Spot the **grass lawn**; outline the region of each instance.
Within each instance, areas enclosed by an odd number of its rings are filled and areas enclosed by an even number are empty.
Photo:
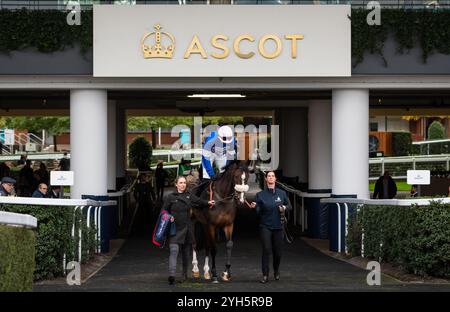
[[[411,185],[409,185],[405,182],[407,181],[396,181],[397,189],[397,191],[410,191],[411,189]],[[374,190],[375,185],[375,181],[371,182],[369,184],[370,191],[373,192]]]

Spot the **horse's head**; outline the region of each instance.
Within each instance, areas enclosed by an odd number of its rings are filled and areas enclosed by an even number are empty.
[[[248,167],[247,162],[243,161],[236,161],[230,169],[232,175],[233,187],[236,195],[235,197],[239,199],[242,204],[245,200],[245,193],[248,192],[249,188],[248,182],[249,178],[249,171]]]

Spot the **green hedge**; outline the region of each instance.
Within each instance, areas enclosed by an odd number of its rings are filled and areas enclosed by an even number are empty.
[[[386,67],[388,63],[384,56],[383,51],[384,46],[389,33],[394,36],[396,43],[397,53],[402,54],[408,53],[410,49],[417,47],[421,48],[423,64],[434,53],[450,54],[450,10],[440,10],[438,11],[426,9],[419,10],[403,9],[385,9],[381,10],[381,25],[375,26],[370,26],[366,21],[367,15],[369,11],[364,9],[353,9],[351,14],[352,28],[352,56],[354,61],[353,67],[363,61],[365,53],[378,54]]]
[[[351,18],[351,30],[353,66],[363,61],[366,52],[379,55],[387,67],[388,63],[383,54],[384,45],[389,33],[393,34],[396,40],[398,53],[407,53],[411,48],[420,47],[424,64],[430,55],[437,52],[448,55],[450,54],[450,10],[444,10],[437,11],[426,9],[422,10],[382,9],[381,14],[381,26],[368,26],[366,19],[369,11],[365,9],[352,9]],[[7,53],[32,47],[41,52],[48,53],[63,50],[78,43],[83,53],[92,48],[93,36],[93,30],[92,25],[93,17],[92,10],[83,11],[81,15],[82,22],[80,26],[69,26],[66,21],[68,11],[46,10],[28,10],[24,9],[12,11],[4,9],[0,11],[0,51]]]
[[[366,257],[378,259],[398,265],[407,271],[416,274],[443,277],[450,277],[450,204],[444,204],[438,201],[432,201],[429,206],[364,206],[351,216],[349,228],[349,234],[347,238],[349,253],[353,256],[361,255],[361,233],[364,232],[364,253]]]
[[[411,133],[407,132],[393,132],[392,135],[392,148],[393,156],[408,156],[410,153],[412,149],[412,140]]]
[[[66,19],[68,12],[53,10],[27,10],[25,9],[13,11],[2,9],[0,12],[0,52],[8,53],[12,51],[23,50],[29,48],[36,48],[39,52],[48,53],[57,51],[61,51],[68,47],[72,47],[76,44],[78,44],[82,53],[87,52],[92,46],[93,35],[92,34],[92,22],[93,20],[92,11],[83,11],[81,15],[81,25],[77,26],[68,26]]]
[[[35,269],[35,260],[36,238],[33,230],[20,227],[13,227],[0,224],[0,292],[11,291],[31,291],[33,286],[33,273]]]
[[[91,223],[91,228],[88,230],[85,218],[78,209],[76,214],[73,213],[73,207],[17,205],[4,204],[0,206],[0,210],[5,211],[28,214],[36,217],[38,222],[37,235],[36,262],[36,268],[34,274],[34,279],[37,280],[55,278],[64,274],[63,265],[63,259],[65,253],[67,262],[74,260],[78,260],[78,249],[76,243],[78,239],[79,228],[82,227],[82,261],[88,260],[89,256],[93,254],[96,245],[95,234],[95,228]],[[71,237],[73,221],[75,220],[75,239]]]

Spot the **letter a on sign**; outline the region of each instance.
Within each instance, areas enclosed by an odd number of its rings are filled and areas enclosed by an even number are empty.
[[[369,10],[373,10],[367,15],[367,19],[366,20],[368,25],[371,26],[377,25],[377,26],[381,25],[381,6],[379,2],[377,1],[372,1],[367,4],[367,9]]]
[[[367,279],[367,283],[370,287],[375,285],[380,286],[381,284],[381,274],[380,263],[376,261],[372,261],[367,264],[366,269],[371,271],[367,276],[366,281]]]
[[[81,285],[81,272],[80,263],[75,261],[72,261],[68,263],[66,268],[67,270],[71,270],[67,276],[66,281],[69,286],[77,285],[77,286]]]

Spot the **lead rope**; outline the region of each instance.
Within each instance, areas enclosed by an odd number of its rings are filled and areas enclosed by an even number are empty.
[[[214,183],[210,182],[209,189],[210,187],[210,201],[214,200],[213,199],[213,195],[212,184]],[[212,209],[213,207],[212,203],[211,205],[210,203],[209,209]]]

